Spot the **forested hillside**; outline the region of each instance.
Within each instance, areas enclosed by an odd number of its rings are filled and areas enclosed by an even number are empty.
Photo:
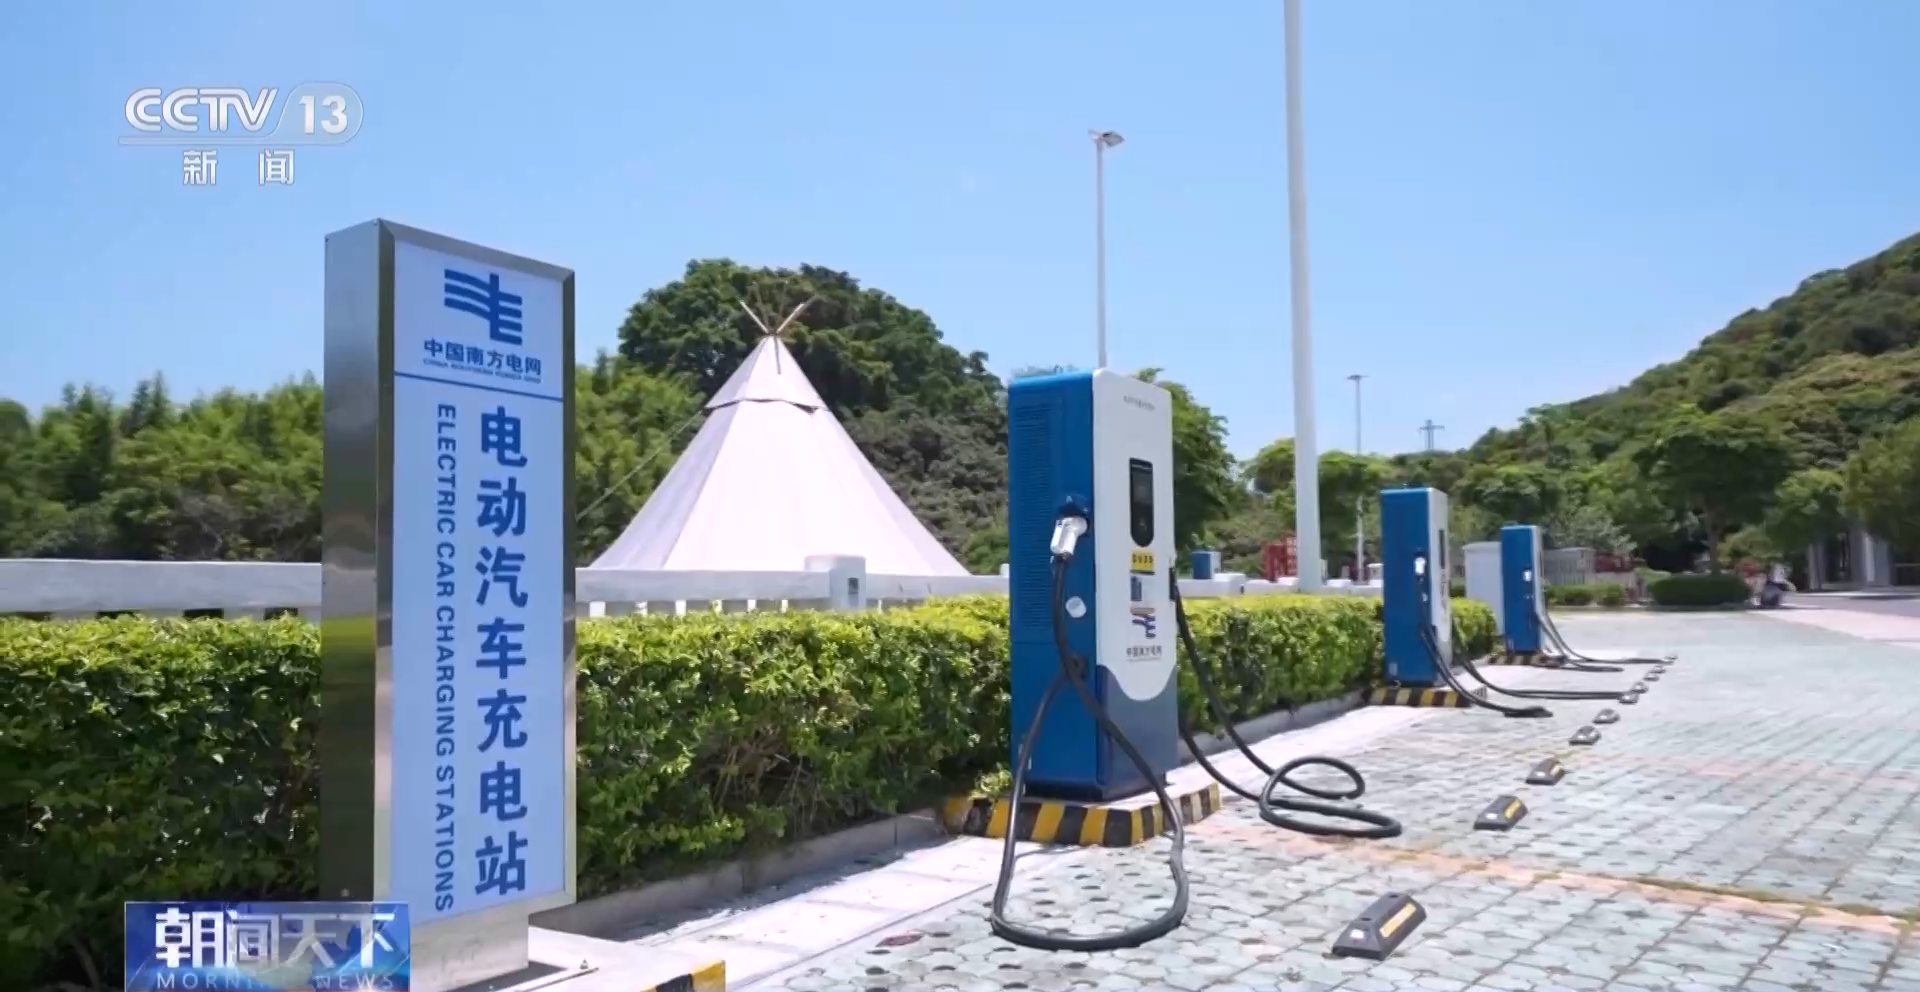
[[[1654,367],[1621,389],[1565,404],[1538,407],[1514,429],[1490,431],[1466,451],[1467,460],[1481,466],[1547,466],[1575,476],[1564,496],[1606,511],[1638,542],[1669,550],[1705,541],[1703,514],[1721,513],[1712,526],[1717,538],[1751,527],[1740,550],[1765,553],[1833,528],[1842,468],[1865,441],[1913,420],[1920,407],[1920,237],[1915,235],[1847,268],[1812,275],[1788,296],[1739,315],[1678,361]],[[1662,464],[1663,444],[1690,430],[1717,443],[1693,452],[1698,465]],[[1672,485],[1694,489],[1692,498],[1673,499]],[[1770,511],[1777,541],[1765,541]],[[1784,459],[1771,448],[1776,439],[1785,446]]]
[[[1475,460],[1501,460],[1538,451],[1557,427],[1564,450],[1584,460],[1605,460],[1645,436],[1648,426],[1678,404],[1690,404],[1707,413],[1754,414],[1780,424],[1792,438],[1796,454],[1811,464],[1837,468],[1863,436],[1920,413],[1920,250],[1918,235],[1846,268],[1817,274],[1768,307],[1744,312],[1680,360],[1650,369],[1625,387],[1602,395],[1537,409],[1517,429],[1489,431],[1469,449]]]
[[[1920,544],[1897,513],[1871,506],[1898,507],[1901,495],[1870,474],[1854,456],[1868,439],[1886,437],[1887,465],[1904,465],[1896,455],[1920,426],[1920,235],[1848,267],[1811,276],[1790,295],[1738,316],[1681,359],[1649,370],[1624,387],[1598,396],[1532,409],[1515,427],[1490,431],[1464,450],[1358,459],[1337,451],[1325,454],[1321,474],[1324,552],[1335,563],[1351,552],[1355,499],[1397,482],[1433,484],[1454,494],[1458,536],[1481,540],[1506,521],[1542,522],[1557,543],[1643,554],[1663,568],[1684,568],[1711,545],[1720,556],[1790,556],[1839,527],[1848,508],[1901,543]],[[1214,529],[1229,560],[1244,568],[1257,562],[1258,546],[1292,517],[1292,443],[1282,438],[1263,449],[1243,470],[1254,497]],[[1920,500],[1909,500],[1906,522],[1920,515]]]
[[[1920,545],[1920,356],[1920,236],[1842,270],[1818,274],[1766,308],[1741,314],[1690,353],[1606,394],[1533,409],[1513,428],[1490,431],[1466,449],[1379,458],[1329,450],[1321,463],[1323,553],[1336,569],[1351,550],[1356,510],[1373,517],[1374,493],[1390,483],[1434,484],[1455,495],[1457,536],[1477,540],[1510,519],[1545,523],[1554,542],[1641,553],[1661,567],[1684,567],[1707,549],[1719,558],[1790,553],[1834,530],[1849,510],[1901,544]],[[986,368],[987,355],[948,344],[931,316],[831,268],[755,269],[724,260],[697,260],[677,280],[643,293],[619,328],[619,348],[582,368],[576,384],[581,560],[590,560],[631,518],[700,426],[702,405],[738,366],[762,333],[741,304],[772,320],[808,303],[786,337],[798,363],[871,461],[938,536],[976,571],[991,571],[1004,557],[1005,385]],[[157,374],[119,401],[95,385],[70,385],[60,403],[38,413],[0,399],[0,556],[316,561],[319,547],[320,387],[310,375],[255,394],[230,390],[179,402]],[[1240,466],[1226,453],[1224,422],[1179,383],[1166,383],[1176,396],[1176,470],[1181,544],[1210,543],[1242,570],[1256,567],[1260,546],[1292,528],[1292,440],[1278,438]],[[780,493],[770,492],[766,512],[780,513]]]

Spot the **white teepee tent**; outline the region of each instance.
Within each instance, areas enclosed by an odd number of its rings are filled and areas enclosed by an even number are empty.
[[[799,571],[809,555],[859,555],[869,573],[916,576],[965,575],[969,573],[920,522],[863,455],[815,391],[776,332],[769,332],[707,405],[708,419],[620,538],[592,563],[595,568],[738,571]]]

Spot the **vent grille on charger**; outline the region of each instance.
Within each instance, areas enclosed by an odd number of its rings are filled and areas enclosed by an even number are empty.
[[[1012,480],[1012,499],[1025,510],[1009,522],[1009,554],[1024,566],[1013,569],[1011,632],[1016,638],[1051,636],[1051,569],[1033,566],[1047,560],[1052,536],[1054,487],[1052,449],[1055,416],[1051,404],[1038,403],[1015,407],[1009,421],[1010,462],[1021,467],[1018,476]]]

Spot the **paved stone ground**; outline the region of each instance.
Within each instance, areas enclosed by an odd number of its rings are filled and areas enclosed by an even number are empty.
[[[1920,989],[1920,806],[1920,651],[1756,616],[1649,615],[1618,619],[1567,618],[1561,625],[1577,646],[1677,649],[1681,660],[1588,748],[1564,743],[1606,703],[1548,701],[1554,720],[1510,720],[1485,712],[1444,712],[1345,754],[1370,777],[1368,803],[1404,821],[1406,834],[1389,841],[1323,841],[1273,828],[1239,800],[1188,832],[1193,905],[1183,928],[1139,949],[1094,954],[1034,952],[990,935],[985,890],[774,976],[758,987],[801,990],[1336,989],[1376,992],[1392,989]],[[1142,922],[1171,900],[1164,839],[1136,849],[1075,851],[1020,873],[1010,915],[1020,922],[1084,933]],[[1384,891],[1413,893],[1430,917],[1385,963],[1326,957],[1334,933]],[[1493,681],[1587,688],[1621,685],[1634,676],[1522,672],[1482,669]],[[1503,793],[1521,795],[1532,813],[1510,833],[1472,831],[1474,816]],[[1546,756],[1560,756],[1569,772],[1556,787],[1525,786],[1526,771]]]
[[[1787,596],[1787,609],[1792,610],[1834,610],[1870,614],[1884,614],[1920,618],[1920,590],[1913,587],[1898,587],[1892,589],[1866,590],[1843,593],[1794,593]]]

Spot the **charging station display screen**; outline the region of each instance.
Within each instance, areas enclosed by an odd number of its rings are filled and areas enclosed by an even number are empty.
[[[1132,539],[1136,547],[1146,547],[1152,544],[1154,536],[1153,468],[1150,462],[1139,459],[1129,459],[1130,483],[1130,505],[1129,524]]]

